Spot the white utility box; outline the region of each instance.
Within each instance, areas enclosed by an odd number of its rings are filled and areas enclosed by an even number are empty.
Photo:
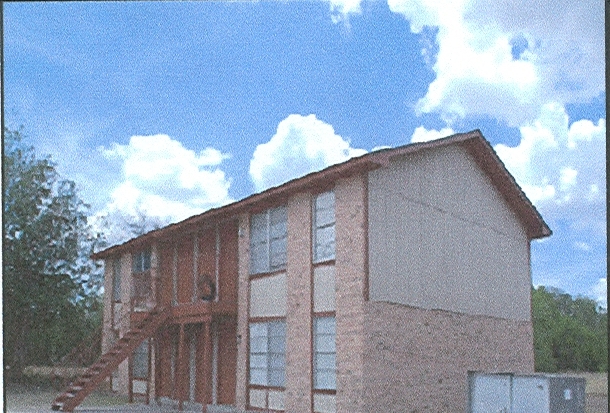
[[[475,373],[469,373],[469,413],[585,413],[585,379],[560,375],[541,374],[525,375],[517,375],[509,373]]]

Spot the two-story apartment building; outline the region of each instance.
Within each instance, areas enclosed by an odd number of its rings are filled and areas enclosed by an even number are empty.
[[[106,263],[103,351],[116,354],[97,375],[112,374],[112,387],[120,392],[213,405],[232,405],[237,411],[252,410],[311,413],[404,412],[453,412],[467,409],[467,371],[533,372],[534,362],[531,305],[530,240],[551,235],[548,227],[478,130],[435,141],[377,151],[299,178],[231,204],[211,210],[95,254]]]

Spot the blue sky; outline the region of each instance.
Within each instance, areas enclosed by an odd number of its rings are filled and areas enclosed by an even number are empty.
[[[541,2],[530,5],[510,0],[462,0],[432,2],[421,0],[335,0],[327,1],[253,2],[126,2],[4,3],[4,114],[6,126],[15,128],[21,125],[39,154],[50,154],[64,177],[76,181],[93,217],[143,212],[169,223],[379,147],[397,146],[479,128],[485,135],[554,231],[552,238],[532,243],[532,272],[534,284],[552,285],[574,294],[588,295],[606,306],[606,218],[604,41],[603,2],[599,0]]]

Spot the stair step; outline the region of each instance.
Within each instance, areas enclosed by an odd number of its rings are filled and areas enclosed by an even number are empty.
[[[67,390],[56,398],[51,406],[54,411],[62,410],[66,409],[72,411],[80,402],[85,397],[96,387],[99,380],[109,375],[112,366],[116,363],[125,360],[134,349],[136,345],[149,336],[150,336],[163,324],[169,315],[161,311],[161,309],[154,309],[139,323],[131,329],[126,332],[113,346],[107,353],[103,354],[100,359],[86,370],[84,374],[75,381],[70,384]]]

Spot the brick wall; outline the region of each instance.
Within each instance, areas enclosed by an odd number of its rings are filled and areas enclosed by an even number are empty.
[[[249,218],[247,214],[242,214],[239,218],[238,261],[238,305],[237,328],[238,341],[236,371],[236,380],[235,403],[238,408],[245,409],[247,398],[246,392],[247,378],[248,325],[249,285]]]
[[[534,364],[532,324],[526,321],[515,321],[485,316],[474,316],[438,310],[426,310],[403,305],[380,302],[368,302],[365,307],[365,334],[367,339],[364,353],[365,387],[363,412],[461,412],[467,409],[467,371],[474,371],[532,373]]]
[[[362,176],[357,175],[352,177],[339,180],[335,188],[336,215],[336,261],[335,265],[336,289],[336,328],[337,374],[336,409],[337,413],[352,413],[384,410],[367,410],[363,408],[363,381],[366,370],[362,360],[365,352],[364,332],[365,306],[364,295],[366,291],[366,215],[366,182]]]
[[[103,308],[103,330],[101,347],[102,353],[107,352],[111,347],[113,343],[112,331],[112,290],[113,292],[112,283],[112,259],[106,259],[104,262],[104,291],[106,292],[103,296],[104,307]]]
[[[312,302],[311,245],[311,198],[309,193],[294,195],[288,203],[287,278],[286,353],[286,380],[285,407],[287,412],[311,412],[312,395],[311,390],[312,377],[311,354],[311,306]]]

